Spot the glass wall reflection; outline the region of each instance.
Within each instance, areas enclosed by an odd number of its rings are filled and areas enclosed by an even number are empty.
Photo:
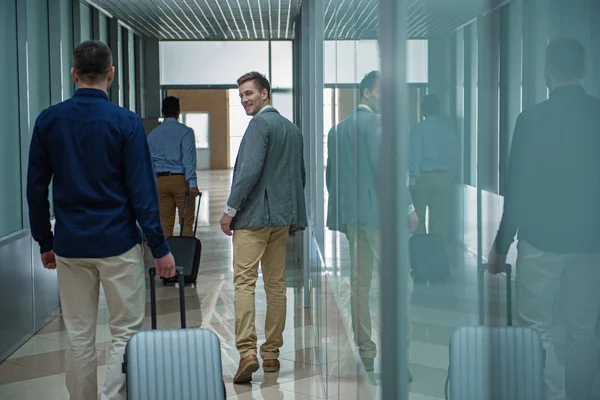
[[[382,355],[401,348],[409,354],[408,377],[411,398],[443,399],[448,388],[451,398],[487,398],[506,392],[509,398],[600,399],[600,339],[595,330],[600,312],[600,260],[599,107],[600,33],[593,21],[600,17],[600,6],[592,0],[576,0],[569,6],[553,7],[551,0],[457,3],[455,8],[442,2],[430,8],[407,2],[406,71],[398,71],[398,80],[406,78],[406,90],[391,97],[382,96],[380,66],[397,55],[379,53],[382,39],[361,7],[342,12],[332,5],[325,13],[323,112],[323,142],[324,222],[323,266],[315,305],[321,320],[319,343],[325,385],[329,398],[381,399]],[[381,270],[400,266],[382,265],[381,224],[387,215],[400,215],[395,223],[409,230],[408,253],[411,271],[407,293],[382,292]],[[408,320],[410,344],[397,337],[397,349],[382,348],[382,317],[382,302],[398,302],[399,295],[410,298],[409,313],[393,317]],[[394,213],[380,209],[381,173],[394,173],[397,184],[406,184],[409,196],[400,200]],[[406,172],[381,157],[381,137],[407,135],[400,159],[406,160]],[[382,131],[382,105],[392,100],[406,108],[394,132]],[[481,347],[461,341],[463,327],[488,327],[477,331]],[[519,334],[532,336],[530,343],[513,345],[497,342],[496,337],[516,338]],[[460,362],[474,363],[468,375],[452,369]],[[501,378],[505,366],[512,366],[513,378]],[[517,326],[504,336],[497,336],[508,324]],[[475,397],[467,395],[470,385],[479,385]],[[479,351],[488,356],[469,360],[469,354]],[[526,387],[516,384],[526,378],[532,383]]]

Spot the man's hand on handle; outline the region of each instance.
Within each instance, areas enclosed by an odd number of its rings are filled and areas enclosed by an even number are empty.
[[[409,217],[409,229],[411,234],[415,234],[414,233],[417,229],[419,223],[419,219],[417,214],[415,213],[417,212],[412,212]]]
[[[170,253],[161,258],[155,260],[155,265],[157,274],[161,277],[166,278],[170,278],[174,276],[176,272],[175,267],[175,261],[173,255]]]
[[[506,260],[506,255],[499,254],[493,249],[489,252],[488,261],[488,272],[495,275],[500,273],[505,272]]]
[[[196,197],[198,197],[200,192],[199,193],[199,189],[196,187],[194,187],[189,189],[189,195],[195,198]]]

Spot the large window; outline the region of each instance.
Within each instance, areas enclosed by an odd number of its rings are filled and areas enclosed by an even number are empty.
[[[196,149],[209,149],[209,113],[183,113],[181,117],[183,125],[186,125],[194,130],[196,146]]]
[[[288,89],[293,87],[293,64],[292,41],[271,41],[271,85],[273,89],[282,88]]]
[[[339,41],[329,40],[324,42],[324,64],[325,84],[338,84],[357,83],[369,72],[379,68],[379,48],[376,40],[348,41]],[[408,40],[407,45],[407,83],[427,83],[428,69],[428,42],[424,40]]]
[[[19,108],[15,97],[18,92],[17,43],[16,10],[14,1],[1,1],[0,6],[0,22],[2,26],[0,33],[0,47],[3,51],[5,58],[4,62],[0,63],[0,75],[6,78],[0,80],[0,92],[13,95],[0,97],[0,118],[2,122],[0,129],[0,238],[23,228],[22,219],[21,170],[19,124]]]
[[[240,102],[238,89],[229,89],[229,125],[230,167],[234,166],[242,139],[251,117],[247,116]]]
[[[193,41],[185,42],[169,41],[160,43],[160,65],[161,85],[209,85],[224,84],[229,85],[234,84],[241,75],[253,70],[268,74],[269,68],[268,41],[234,42],[197,42]]]
[[[278,110],[281,115],[285,117],[291,121],[293,121],[294,102],[292,89],[289,90],[281,91],[272,90],[272,105]]]

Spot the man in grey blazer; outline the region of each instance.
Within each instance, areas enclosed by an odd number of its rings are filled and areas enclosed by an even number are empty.
[[[378,177],[380,165],[379,152],[381,141],[381,126],[379,114],[380,102],[380,80],[378,71],[372,71],[363,78],[360,85],[360,103],[356,110],[330,131],[328,138],[328,159],[326,173],[326,182],[329,194],[328,203],[327,228],[344,233],[350,244],[351,311],[354,339],[366,370],[371,372],[374,368],[374,360],[377,354],[376,346],[372,339],[371,317],[369,299],[373,269],[380,262],[379,201]],[[417,228],[418,220],[410,197],[405,204],[411,233]],[[412,279],[409,283],[409,296],[412,289]]]
[[[265,324],[266,342],[259,348],[265,372],[275,372],[279,370],[279,350],[283,344],[283,334],[286,316],[286,286],[285,269],[287,241],[290,231],[305,229],[307,225],[306,211],[304,194],[305,172],[303,157],[303,137],[300,130],[271,106],[269,81],[259,72],[249,72],[238,79],[240,98],[247,115],[253,116],[242,140],[235,165],[231,191],[221,223],[222,232],[233,237],[234,257],[235,314],[236,345],[240,355],[240,364],[233,383],[246,383],[252,381],[252,375],[259,367],[257,356],[257,338],[255,326],[255,288],[260,262],[267,296],[267,312]]]

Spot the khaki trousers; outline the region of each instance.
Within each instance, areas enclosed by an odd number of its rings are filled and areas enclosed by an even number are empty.
[[[410,191],[419,221],[418,227],[416,233],[426,233],[426,212],[429,207],[429,222],[428,220],[429,233],[442,235],[446,240],[449,235],[449,223],[451,207],[450,201],[451,197],[451,190],[452,174],[444,172],[424,172],[420,174],[416,186]]]
[[[185,193],[190,189],[184,175],[175,175],[171,176],[157,177],[157,185],[159,197],[159,206],[162,226],[166,237],[174,236],[175,214],[178,209],[179,216],[183,215],[183,208],[185,200]],[[194,213],[195,209],[195,198],[189,196],[186,208],[183,233],[183,236],[193,236],[193,226],[195,217]]]
[[[257,337],[255,325],[255,290],[260,261],[267,298],[267,311],[265,323],[265,332],[266,340],[260,349],[260,354],[263,360],[277,359],[279,355],[279,350],[283,344],[283,331],[285,327],[286,313],[286,279],[285,272],[287,241],[289,234],[289,226],[282,227],[268,227],[236,230],[233,234],[235,303],[235,321],[236,345],[241,358],[257,354]]]
[[[66,327],[69,341],[66,357],[66,384],[71,400],[84,400],[97,399],[98,393],[96,347],[96,330],[100,288],[102,283],[110,315],[110,330],[113,337],[106,376],[102,393],[103,399],[116,400],[126,400],[125,376],[122,371],[123,356],[126,344],[131,336],[142,328],[145,316],[145,290],[143,252],[141,245],[137,245],[129,251],[119,256],[100,259],[77,259],[57,257],[59,288],[63,319]]]
[[[524,241],[519,241],[516,268],[516,289],[519,323],[533,328],[539,334],[546,351],[545,376],[546,400],[589,400],[591,395],[592,374],[596,370],[591,358],[596,354],[593,350],[594,329],[600,307],[600,296],[598,292],[598,284],[600,280],[600,254],[560,254],[544,252]],[[561,311],[566,329],[566,349],[563,364],[556,353],[556,341],[552,331],[556,324],[555,303],[556,298],[561,298],[564,307]]]
[[[366,359],[374,359],[377,354],[376,344],[372,341],[372,326],[370,306],[370,295],[372,278],[374,267],[379,268],[381,247],[380,233],[377,228],[349,225],[346,235],[350,245],[351,273],[351,316],[355,343],[358,347],[361,358]],[[413,282],[409,276],[408,289],[408,299],[412,298]],[[410,339],[406,345],[410,353]],[[411,331],[409,322],[409,338]]]

